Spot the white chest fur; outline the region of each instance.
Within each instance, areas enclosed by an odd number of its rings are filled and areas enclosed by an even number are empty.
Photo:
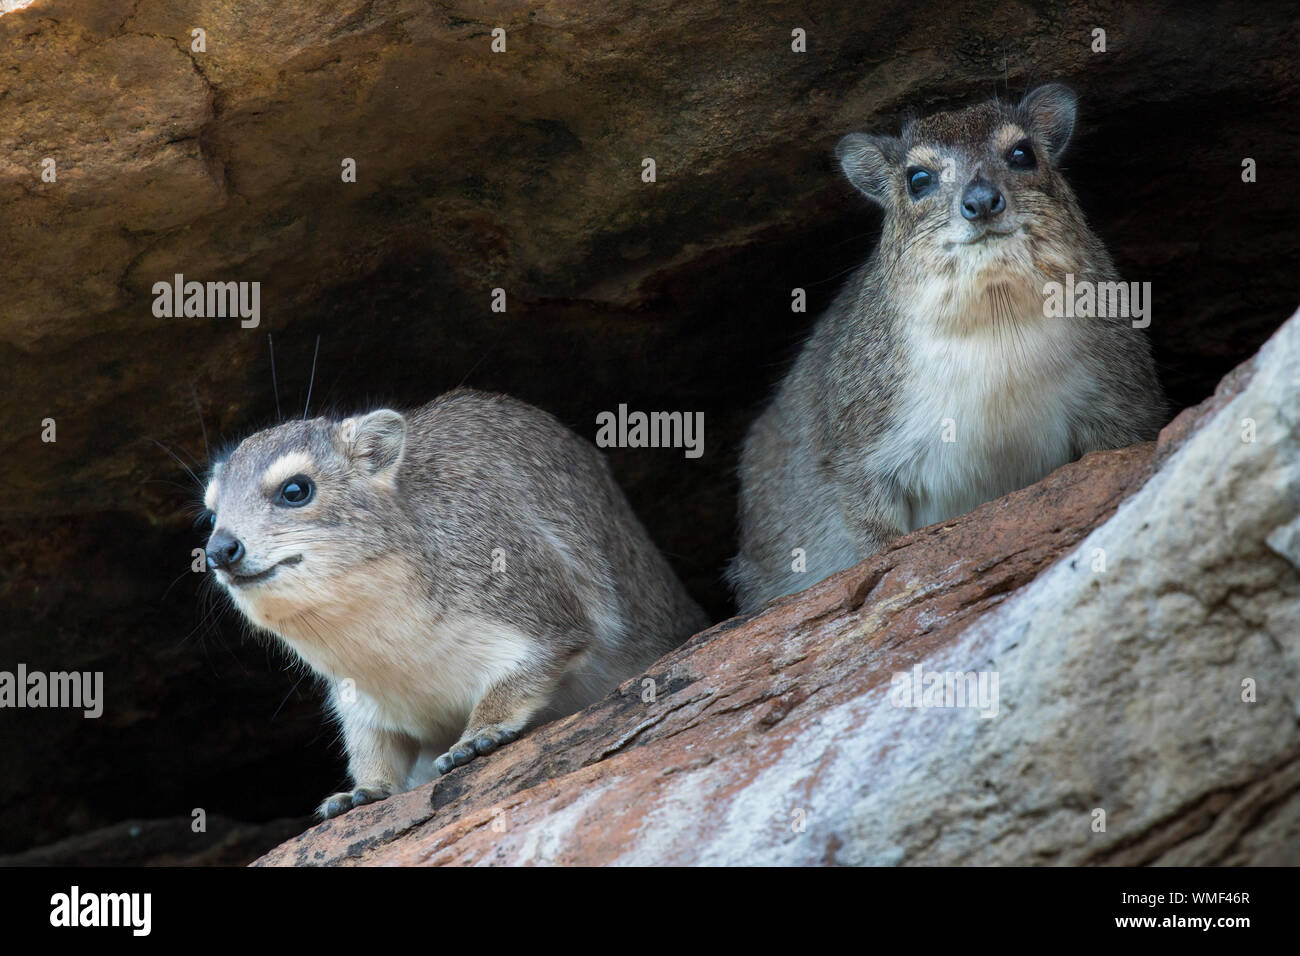
[[[959,323],[934,321],[934,313],[917,316],[909,325],[909,365],[895,423],[884,449],[887,467],[904,492],[893,517],[908,531],[964,513],[985,502],[1028,485],[1070,460],[1072,449],[1070,429],[1071,410],[1086,400],[1088,381],[1075,351],[1077,340],[1068,320],[1043,317],[1039,301],[1029,298],[1013,304],[1004,298],[995,312]]]
[[[316,593],[306,595],[300,582],[289,597],[278,598],[273,589],[253,601],[239,603],[251,619],[282,637],[307,665],[341,692],[347,679],[373,705],[375,723],[425,740],[460,731],[477,699],[497,680],[518,668],[529,653],[530,641],[523,635],[487,620],[437,614],[420,596],[420,589],[407,579],[398,561],[372,563],[344,578],[331,580]]]

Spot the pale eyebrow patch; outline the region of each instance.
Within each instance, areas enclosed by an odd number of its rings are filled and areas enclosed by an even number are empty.
[[[314,459],[308,454],[300,451],[296,451],[285,454],[272,463],[264,472],[261,482],[263,489],[269,491],[279,486],[284,480],[297,474],[314,471],[315,467]]]
[[[911,148],[908,152],[906,158],[906,166],[914,165],[926,167],[932,169],[936,169],[942,166],[943,159],[939,153],[931,147],[926,145],[919,145]]]
[[[219,482],[214,478],[208,485],[205,491],[204,500],[205,507],[210,511],[215,511],[215,504],[219,494]]]
[[[1000,152],[1006,151],[1021,140],[1029,138],[1028,134],[1018,124],[1010,123],[1004,123],[996,132],[993,138],[995,151]]]

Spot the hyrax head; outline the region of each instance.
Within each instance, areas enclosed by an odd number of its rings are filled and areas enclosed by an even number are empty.
[[[406,437],[406,420],[396,411],[383,409],[338,422],[322,418],[287,422],[252,435],[240,443],[229,457],[213,467],[203,501],[212,514],[212,531],[205,550],[207,563],[241,610],[256,623],[269,627],[303,607],[335,596],[331,591],[354,569],[390,548],[392,527],[397,523],[397,473],[403,459]]]
[[[1039,257],[1052,258],[1049,246],[1063,241],[1062,234],[1080,228],[1076,202],[1057,165],[1074,129],[1077,97],[1066,87],[1053,83],[1033,90],[1018,103],[985,102],[959,111],[935,114],[906,124],[900,137],[852,133],[839,142],[836,155],[847,178],[858,190],[885,209],[887,238],[896,252],[935,268],[997,267],[1015,259],[1027,266]]]

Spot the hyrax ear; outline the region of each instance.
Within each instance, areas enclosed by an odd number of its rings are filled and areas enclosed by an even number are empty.
[[[369,475],[381,475],[390,474],[400,462],[404,451],[406,432],[406,422],[401,414],[390,409],[381,409],[357,418],[348,418],[339,424],[335,437],[335,443],[341,453]]]
[[[901,164],[903,156],[902,141],[893,137],[853,133],[842,138],[836,148],[836,157],[846,177],[851,184],[871,200],[883,206],[887,204],[890,188],[890,173],[893,168]]]
[[[1072,136],[1077,114],[1077,95],[1064,85],[1054,83],[1039,87],[1027,94],[1020,105],[1027,117],[1032,133],[1046,145],[1052,158],[1057,158],[1064,150]]]

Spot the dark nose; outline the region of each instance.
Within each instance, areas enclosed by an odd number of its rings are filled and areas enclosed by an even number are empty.
[[[219,530],[211,536],[205,549],[207,562],[210,568],[214,569],[223,568],[227,569],[238,563],[244,555],[245,551],[241,542],[227,531]]]
[[[1000,192],[993,184],[982,178],[976,178],[965,189],[962,196],[961,212],[965,219],[973,221],[993,218],[1002,212],[1006,207],[1005,199]]]

